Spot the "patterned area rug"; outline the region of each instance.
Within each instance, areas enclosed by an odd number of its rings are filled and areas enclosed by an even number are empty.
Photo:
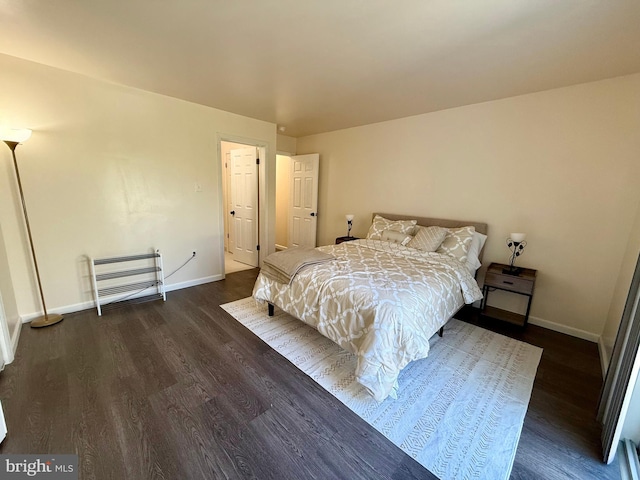
[[[230,314],[404,451],[441,479],[475,478],[496,480],[509,478],[542,349],[454,319],[446,324],[443,339],[435,335],[431,340],[431,350],[428,358],[410,363],[400,374],[398,399],[388,398],[381,403],[376,402],[354,379],[355,357],[302,322],[277,309],[274,317],[268,317],[266,305],[259,305],[250,297],[221,306]]]

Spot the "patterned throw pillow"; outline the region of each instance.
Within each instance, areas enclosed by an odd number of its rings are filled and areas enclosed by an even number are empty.
[[[450,255],[464,263],[466,260],[473,237],[473,233],[475,232],[475,227],[471,226],[447,229],[447,234],[441,245],[437,248],[436,252]]]
[[[383,230],[391,230],[400,232],[409,235],[413,234],[418,220],[401,220],[393,221],[380,216],[376,215],[367,235],[367,239],[381,240]]]
[[[381,240],[399,244],[405,246],[411,241],[413,237],[409,235],[396,231],[392,230],[384,230],[381,236]]]
[[[409,247],[428,252],[435,252],[442,243],[449,231],[445,228],[437,226],[431,226],[427,227],[419,226],[416,234],[408,244]]]

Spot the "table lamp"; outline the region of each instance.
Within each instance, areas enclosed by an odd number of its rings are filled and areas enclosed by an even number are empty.
[[[347,221],[348,229],[347,238],[349,238],[351,237],[350,233],[352,228],[354,216],[353,214],[346,214],[345,217]]]
[[[513,275],[518,275],[521,273],[522,269],[518,267],[515,267],[515,262],[516,258],[520,256],[527,244],[526,240],[525,242],[526,234],[524,233],[511,233],[509,238],[506,239],[506,244],[512,253],[510,259],[509,267],[504,269],[503,268],[503,273]]]

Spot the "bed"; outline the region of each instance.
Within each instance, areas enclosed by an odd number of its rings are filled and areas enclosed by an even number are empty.
[[[367,238],[319,247],[314,250],[332,256],[331,260],[301,267],[288,282],[281,280],[277,281],[263,269],[257,277],[252,296],[260,303],[268,303],[271,315],[274,305],[318,330],[323,335],[357,356],[356,380],[379,402],[389,396],[396,397],[398,374],[409,362],[427,357],[429,350],[429,340],[463,306],[481,299],[482,294],[475,280],[475,271],[480,263],[488,226],[483,223],[375,213]],[[446,239],[435,252],[418,246],[417,239],[424,233],[442,235],[441,229],[446,229]],[[463,238],[469,252],[473,242],[473,259],[446,248],[452,245],[451,236],[456,242]],[[472,241],[467,242],[469,230],[474,232]],[[377,222],[380,217],[387,223]]]

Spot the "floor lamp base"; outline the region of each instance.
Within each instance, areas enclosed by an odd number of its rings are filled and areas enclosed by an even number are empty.
[[[29,323],[32,328],[39,328],[49,326],[57,323],[63,320],[64,316],[57,314],[46,314],[48,315],[37,317]]]

